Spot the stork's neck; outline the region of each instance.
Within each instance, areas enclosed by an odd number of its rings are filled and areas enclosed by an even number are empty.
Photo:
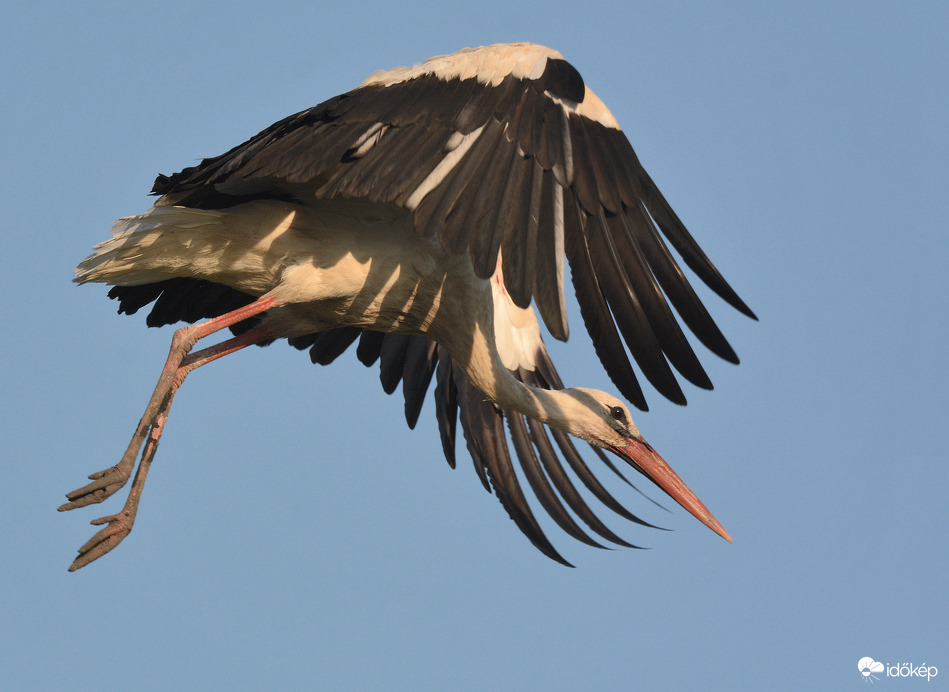
[[[571,431],[558,396],[560,392],[533,387],[518,380],[504,364],[497,349],[492,326],[488,320],[479,320],[470,342],[462,348],[448,346],[456,363],[463,367],[471,383],[475,386],[500,408],[516,411],[538,421],[566,432]]]
[[[463,368],[470,382],[500,408],[519,412],[533,419],[568,433],[573,433],[564,405],[563,393],[530,386],[517,379],[505,363],[505,358],[511,361],[510,368],[527,367],[534,358],[529,349],[543,347],[533,310],[516,307],[504,288],[500,253],[496,271],[489,281],[476,277],[472,272],[469,258],[462,256],[450,260],[456,264],[444,273],[448,281],[439,287],[438,295],[446,294],[452,297],[450,309],[443,309],[439,300],[434,301],[435,307],[428,330],[429,336],[448,350],[455,364]],[[505,329],[506,356],[502,359],[495,328]]]

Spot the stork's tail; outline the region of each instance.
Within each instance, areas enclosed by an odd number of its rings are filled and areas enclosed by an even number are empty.
[[[112,238],[95,246],[94,252],[77,266],[75,279],[76,283],[99,282],[123,285],[139,285],[163,280],[175,276],[174,257],[181,257],[182,240],[193,235],[197,228],[221,225],[224,216],[223,212],[171,206],[152,207],[142,215],[118,219],[111,228]]]

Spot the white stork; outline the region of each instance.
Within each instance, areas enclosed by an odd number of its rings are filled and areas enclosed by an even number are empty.
[[[672,368],[697,387],[712,387],[670,307],[710,351],[737,364],[737,357],[694,292],[667,243],[718,296],[753,319],[754,315],[711,264],[648,176],[613,116],[558,52],[526,42],[468,49],[411,67],[377,72],[353,90],[281,121],[224,154],[155,181],[156,205],[140,216],[123,218],[77,269],[77,283],[106,282],[121,311],[130,314],[151,303],[148,326],[208,320],[176,330],[161,377],[126,453],[117,465],[89,476],[93,482],[67,495],[62,511],[100,502],[127,483],[142,452],[124,510],[91,523],[104,526],[81,550],[69,570],[78,569],[114,548],[132,529],[142,488],[175,393],[190,370],[234,351],[284,338],[322,364],[330,363],[358,338],[357,356],[366,366],[380,360],[382,385],[389,394],[402,382],[407,422],[413,427],[434,376],[436,413],[445,455],[452,466],[458,417],[481,481],[535,546],[555,560],[568,564],[545,537],[519,485],[504,433],[504,419],[524,474],[542,508],[574,538],[601,547],[575,520],[609,542],[630,546],[601,522],[575,487],[561,460],[594,497],[620,515],[643,524],[608,493],[578,453],[567,434],[589,442],[609,468],[616,470],[599,448],[611,451],[648,477],[713,531],[731,540],[717,520],[642,437],[622,400],[603,392],[582,388],[564,389],[543,344],[532,301],[553,338],[567,340],[563,258],[568,259],[583,319],[604,367],[624,397],[645,411],[646,403],[628,354],[658,391],[678,404],[686,401]],[[226,327],[236,336],[192,353],[196,342]]]

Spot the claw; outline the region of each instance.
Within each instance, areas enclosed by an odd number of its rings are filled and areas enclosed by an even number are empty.
[[[124,511],[118,514],[103,517],[93,520],[91,524],[96,525],[109,524],[97,533],[79,549],[79,554],[69,568],[70,573],[77,570],[109,552],[121,542],[131,531],[134,520],[134,512]]]
[[[92,474],[88,478],[94,481],[65,495],[71,501],[59,506],[58,511],[65,511],[101,502],[109,497],[125,485],[130,478],[132,466],[120,464]]]

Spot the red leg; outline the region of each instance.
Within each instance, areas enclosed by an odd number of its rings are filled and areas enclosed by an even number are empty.
[[[131,475],[135,460],[142,449],[142,457],[127,501],[121,513],[94,520],[93,525],[108,524],[80,549],[79,554],[69,571],[76,570],[110,551],[130,532],[150,464],[154,455],[175,394],[189,372],[202,365],[247,346],[271,339],[275,336],[271,330],[259,327],[243,334],[189,355],[190,350],[198,340],[272,308],[275,303],[274,299],[267,298],[208,321],[179,329],[174,335],[169,355],[151,399],[127,449],[119,464],[89,476],[93,482],[66,495],[70,501],[59,507],[60,512],[103,501],[123,486]]]

